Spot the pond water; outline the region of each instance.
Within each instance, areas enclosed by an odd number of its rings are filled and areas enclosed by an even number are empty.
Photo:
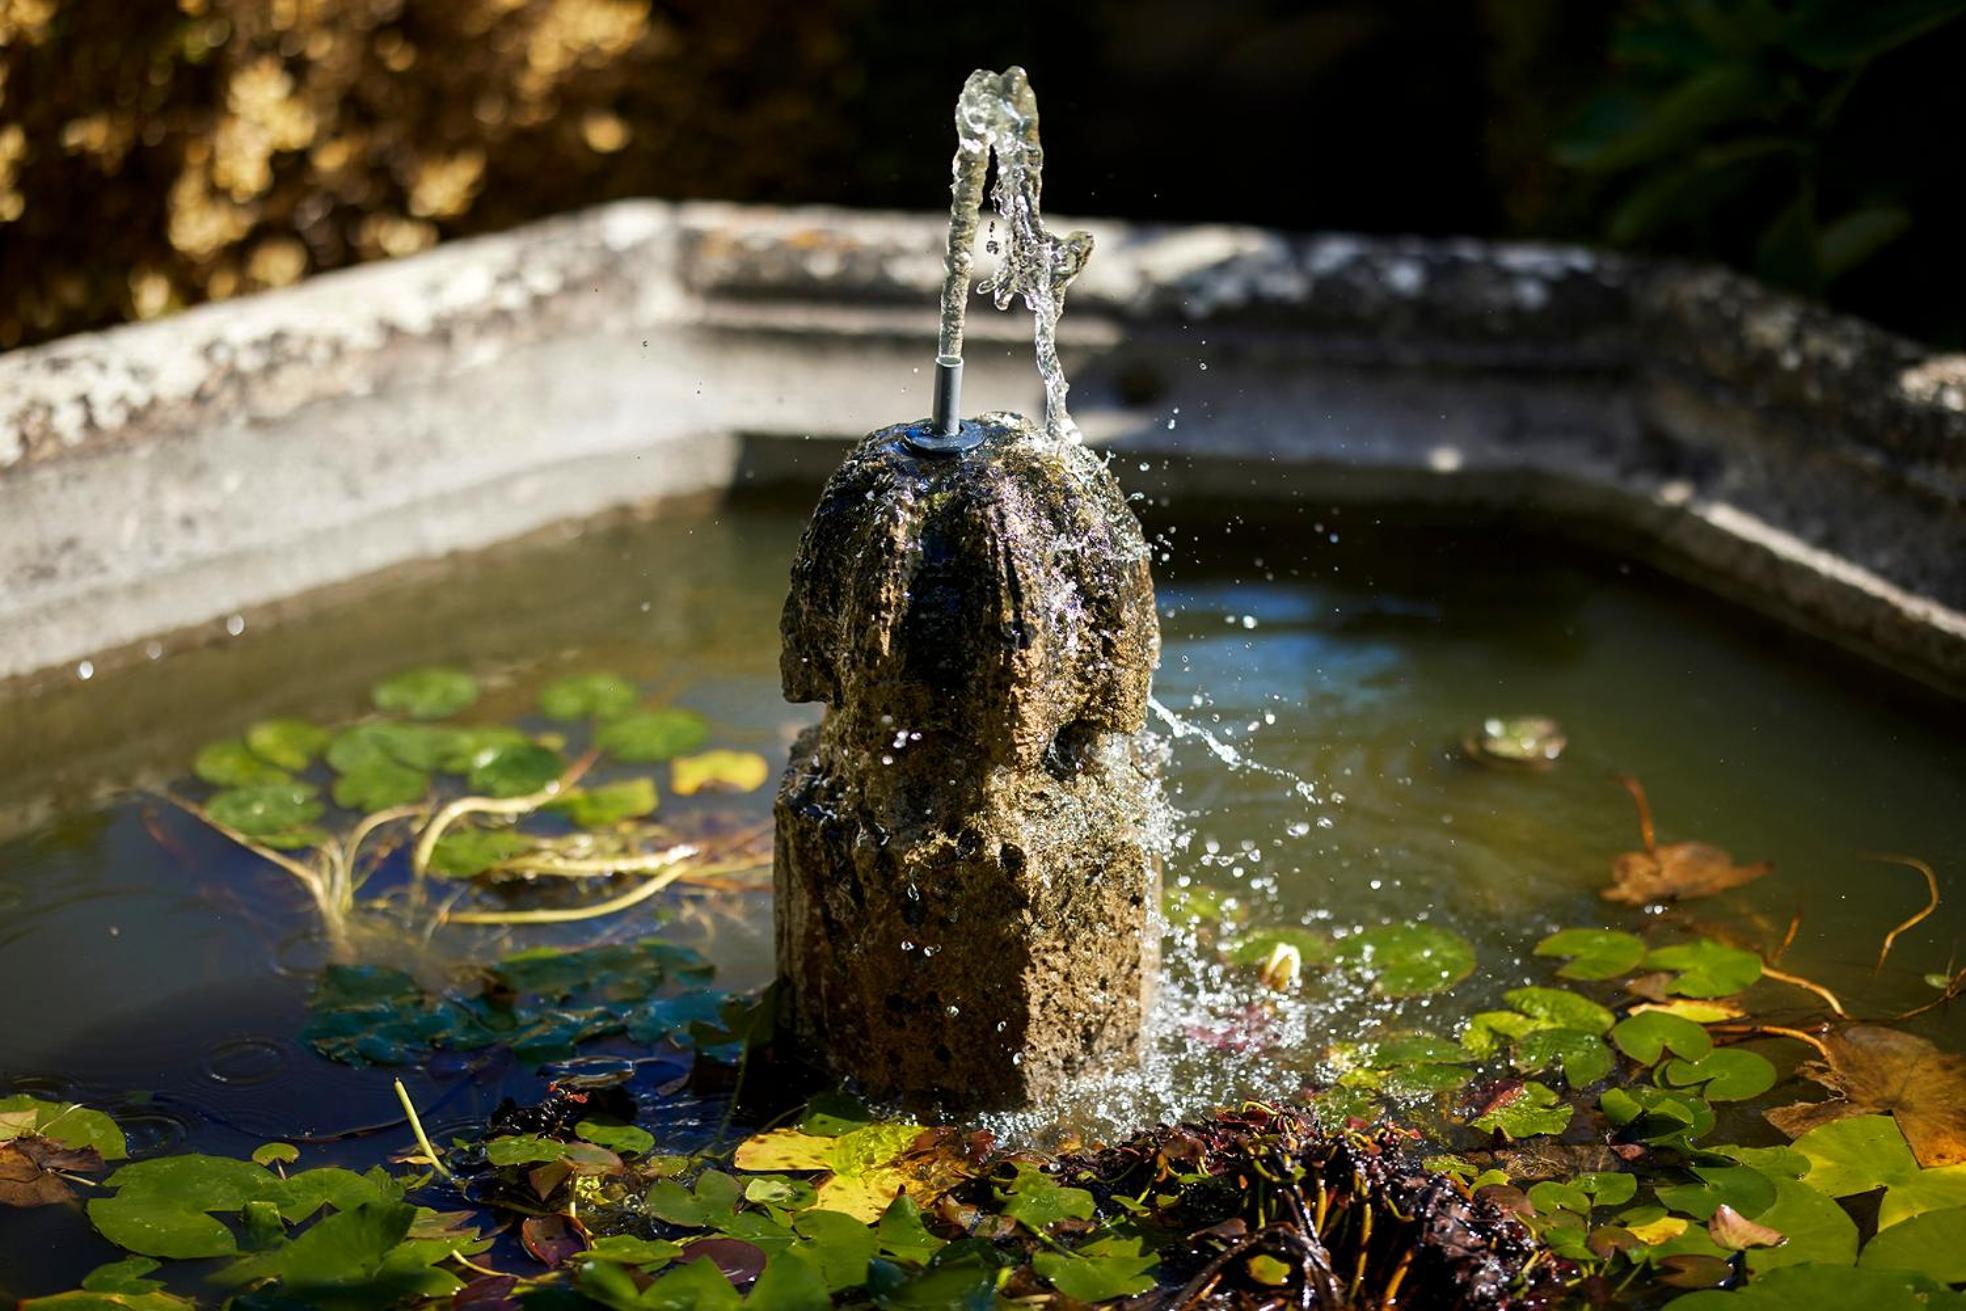
[[[1315,972],[1296,996],[1271,1003],[1253,975],[1190,940],[1172,950],[1149,1074],[1080,1088],[1065,1105],[997,1124],[1011,1135],[1120,1131],[1245,1096],[1293,1093],[1318,1075],[1325,1045],[1391,1025],[1443,1031],[1511,986],[1551,981],[1529,947],[1564,925],[1638,926],[1646,916],[1599,900],[1614,856],[1640,846],[1632,799],[1613,775],[1642,780],[1665,841],[1699,838],[1775,870],[1747,887],[1669,913],[1716,935],[1771,948],[1801,916],[1783,963],[1877,1016],[1932,999],[1922,975],[1951,968],[1966,927],[1966,898],[1952,895],[1966,847],[1966,733],[1956,710],[1882,680],[1625,562],[1487,527],[1441,527],[1357,509],[1291,507],[1266,520],[1180,505],[1143,507],[1157,541],[1164,647],[1156,699],[1248,763],[1233,767],[1198,733],[1176,739],[1167,778],[1185,836],[1166,864],[1169,886],[1215,890],[1251,925],[1309,925],[1333,932],[1416,918],[1451,926],[1475,945],[1480,967],[1463,989],[1395,1003]],[[450,1054],[405,1068],[353,1068],[321,1059],[299,1037],[325,952],[313,906],[290,879],[161,798],[188,790],[188,763],[201,745],[274,715],[343,724],[368,712],[371,685],[408,665],[453,664],[473,670],[486,690],[467,718],[553,729],[529,710],[549,679],[604,669],[710,721],[713,743],[778,761],[815,709],[783,704],[777,686],[777,622],[789,559],[807,506],[761,502],[671,507],[387,577],[271,620],[248,614],[238,634],[15,689],[0,707],[0,942],[0,1091],[76,1099],[115,1111],[138,1155],[187,1147],[240,1156],[267,1140],[305,1141],[307,1163],[368,1166],[409,1145],[390,1081],[401,1075],[437,1139],[481,1121],[504,1095],[538,1096],[540,1077],[510,1057]],[[631,940],[653,932],[703,951],[726,989],[759,988],[772,973],[768,879],[716,895],[677,890],[611,919],[547,928],[443,928],[428,949],[442,960],[491,960],[528,944]],[[0,1212],[0,1293],[48,1293],[116,1254],[73,1209]],[[1550,771],[1503,770],[1472,763],[1459,743],[1487,717],[1529,714],[1560,720],[1569,748]],[[716,1136],[725,1110],[715,1091],[666,1094],[688,1061],[670,1052],[637,1072],[651,1127],[682,1151]],[[771,783],[747,794],[664,798],[662,816],[732,829],[769,820]],[[1925,901],[1919,876],[1866,853],[1904,852],[1937,865],[1948,899],[1896,946],[1890,970],[1871,978],[1880,938]],[[370,947],[393,964],[414,958],[414,943]]]

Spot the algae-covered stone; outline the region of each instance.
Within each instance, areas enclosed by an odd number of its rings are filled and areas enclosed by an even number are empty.
[[[800,546],[784,617],[783,685],[789,700],[825,702],[826,717],[797,742],[777,800],[777,963],[791,995],[789,1026],[804,1050],[872,1092],[956,1106],[1025,1105],[1075,1075],[1134,1057],[1154,963],[1149,921],[1159,876],[1151,837],[1159,805],[1155,760],[1143,732],[1158,636],[1147,546],[1117,484],[1097,455],[1010,415],[986,415],[982,444],[964,456],[922,456],[904,442],[905,425],[869,435],[830,479]]]

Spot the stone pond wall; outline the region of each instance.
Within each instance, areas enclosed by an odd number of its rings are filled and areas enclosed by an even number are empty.
[[[0,677],[131,657],[129,645],[163,632],[192,642],[303,590],[402,561],[482,545],[613,505],[755,482],[823,480],[852,436],[926,411],[942,233],[937,217],[627,201],[164,319],[0,355]],[[1517,517],[1628,551],[1930,685],[1966,692],[1966,363],[1778,295],[1734,275],[1567,248],[1093,223],[1100,251],[1076,286],[1064,329],[1075,414],[1091,439],[1123,453],[1121,480],[1151,494],[1424,503]],[[967,400],[976,409],[1036,406],[1025,319],[973,314]]]

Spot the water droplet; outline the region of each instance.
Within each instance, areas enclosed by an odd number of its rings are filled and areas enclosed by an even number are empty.
[[[225,627],[228,634],[235,637],[241,635],[245,629],[246,623],[242,615],[234,613],[225,620]]]
[[[91,679],[96,671],[92,661],[86,659],[79,662],[76,667],[76,676],[83,681],[87,681]]]

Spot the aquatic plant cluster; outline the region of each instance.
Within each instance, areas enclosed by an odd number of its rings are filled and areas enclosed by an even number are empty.
[[[1755,943],[1671,913],[1646,917],[1644,933],[1586,924],[1542,937],[1527,962],[1541,974],[1484,1009],[1451,1004],[1485,979],[1475,945],[1433,920],[1342,927],[1260,924],[1243,903],[1196,886],[1170,889],[1164,915],[1174,941],[1221,963],[1254,999],[1223,1043],[1308,1075],[1297,1093],[1095,1143],[1000,1141],[984,1129],[886,1115],[832,1087],[779,1037],[774,997],[719,990],[707,959],[665,936],[630,936],[584,889],[594,880],[722,889],[758,851],[678,857],[651,871],[645,853],[717,845],[716,815],[658,818],[654,765],[672,794],[760,788],[762,757],[710,746],[716,728],[610,674],[573,674],[541,687],[527,725],[465,722],[482,689],[463,671],[432,667],[379,683],[373,716],[338,728],[271,720],[199,752],[192,770],[211,791],[180,806],[293,876],[350,875],[322,932],[343,954],[320,972],[303,1038],[321,1058],[352,1065],[420,1066],[442,1051],[497,1054],[548,1074],[545,1095],[433,1142],[407,1092],[366,1173],[308,1160],[313,1143],[269,1141],[245,1160],[193,1153],[145,1156],[103,1110],[26,1095],[0,1099],[0,1207],[73,1206],[123,1255],[30,1311],[312,1307],[905,1308],[1011,1306],[1470,1308],[1645,1305],[1692,1311],[1869,1307],[1960,1311],[1966,1277],[1966,1061],[1913,1030],[1966,991],[1966,971],[1931,976],[1926,1006],[1888,1018],[1782,966],[1787,942]],[[1641,816],[1638,847],[1611,860],[1605,899],[1659,906],[1733,888],[1767,872],[1706,844],[1658,842],[1642,785],[1625,780]],[[425,932],[468,915],[525,925],[548,913],[600,927],[586,944],[532,945],[435,980],[387,959],[406,925]],[[1270,1021],[1317,972],[1346,977],[1384,998],[1426,1001],[1427,1029],[1399,1017],[1357,1041],[1303,1043]],[[1923,862],[1903,860],[1925,880],[1928,903],[1879,944],[1878,968],[1938,904],[1940,881]],[[1552,732],[1511,729],[1504,737],[1547,764]]]

